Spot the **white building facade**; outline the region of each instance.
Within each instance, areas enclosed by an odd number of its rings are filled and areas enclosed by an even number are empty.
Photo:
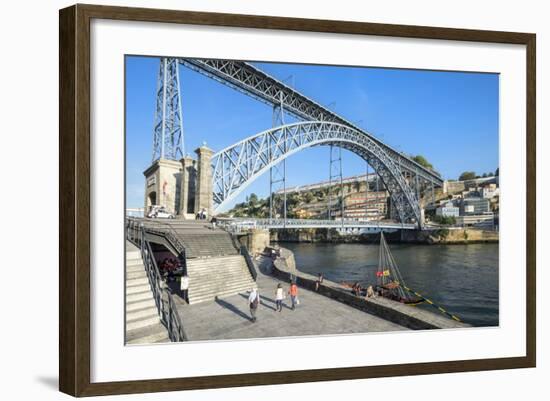
[[[459,215],[459,208],[455,206],[452,202],[448,202],[437,208],[436,209],[436,214],[437,216],[448,217],[458,217]]]

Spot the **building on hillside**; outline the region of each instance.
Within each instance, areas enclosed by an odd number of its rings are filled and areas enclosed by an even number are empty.
[[[486,199],[490,199],[497,195],[499,195],[499,189],[496,184],[490,184],[486,186],[485,186],[480,189],[481,195],[482,198]]]
[[[460,213],[460,209],[454,205],[452,201],[447,201],[440,206],[436,208],[436,212],[435,212],[437,216],[448,217],[458,217]]]
[[[469,215],[481,215],[485,213],[491,212],[489,200],[481,198],[475,197],[467,198],[461,200],[460,207],[460,216]]]
[[[344,218],[347,219],[373,221],[383,220],[387,215],[388,211],[388,193],[385,191],[370,191],[368,192],[360,192],[347,195],[344,200]],[[332,218],[341,218],[341,208],[334,208],[332,212]]]
[[[317,202],[304,203],[294,209],[294,214],[295,212],[297,218],[310,219],[323,219],[327,217],[328,211],[328,205],[327,201],[315,201]],[[333,199],[332,206],[333,209],[338,207],[337,201]]]
[[[464,181],[451,181],[447,180],[445,181],[444,182],[443,189],[443,193],[448,194],[455,194],[460,193],[465,190],[465,188]]]
[[[342,183],[345,194],[365,191],[367,175],[365,174],[342,178]],[[337,181],[330,182],[329,180],[311,184],[290,187],[276,191],[276,194],[282,194],[286,192],[288,194],[296,192],[305,192],[328,188],[330,185],[335,186],[339,186],[341,182]],[[369,188],[376,189],[377,177],[378,177],[376,173],[369,173],[368,178]],[[383,185],[381,180],[378,185],[380,189]]]
[[[473,215],[465,215],[456,217],[456,224],[463,227],[470,227],[487,230],[495,230],[495,218],[493,212],[488,212],[483,214]]]

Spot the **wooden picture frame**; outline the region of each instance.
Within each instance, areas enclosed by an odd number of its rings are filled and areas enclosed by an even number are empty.
[[[59,236],[59,285],[59,385],[60,391],[75,396],[87,396],[243,386],[367,378],[534,367],[536,363],[536,270],[535,263],[536,241],[536,187],[535,156],[536,86],[535,34],[336,21],[182,11],[84,5],[76,5],[61,10],[59,18],[60,33],[59,108],[60,137]],[[100,19],[234,27],[383,36],[526,45],[527,148],[526,285],[526,356],[521,357],[415,363],[386,366],[355,367],[214,376],[92,383],[90,379],[91,346],[90,319],[90,198],[90,20]]]

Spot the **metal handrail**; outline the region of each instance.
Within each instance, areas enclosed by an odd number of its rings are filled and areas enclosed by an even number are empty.
[[[132,243],[140,248],[141,248],[140,239],[140,227],[136,220],[135,220],[131,218],[127,218],[126,221],[126,238]]]
[[[153,290],[158,309],[160,314],[161,322],[167,327],[170,340],[176,342],[186,341],[187,337],[185,333],[181,319],[172,296],[168,290],[162,285],[162,279],[155,259],[149,242],[144,238],[145,234],[145,230],[142,226],[143,239],[141,243],[146,244],[148,252],[148,263],[146,264],[146,268],[151,286]],[[166,297],[166,302],[164,302],[163,293]]]
[[[248,268],[255,282],[256,280],[257,282],[257,272],[251,256],[248,251],[247,247],[241,244],[240,249],[240,253],[245,259]]]
[[[149,242],[142,238],[141,245],[141,254],[150,286],[153,293],[153,297],[162,323],[166,325],[165,318],[166,313],[163,298],[162,280]]]
[[[161,275],[159,270],[150,244],[145,237],[145,227],[133,220],[128,220],[127,227],[127,239],[140,247],[141,256],[143,261],[148,279],[153,295],[161,323],[167,328],[169,337],[172,342],[179,342],[188,340],[184,329],[182,321],[173,298],[169,291],[164,287]],[[136,233],[139,232],[139,237]]]
[[[155,230],[158,234],[162,235],[171,243],[174,248],[178,253],[177,257],[183,269],[184,274],[187,274],[186,251],[184,246],[179,239],[173,227],[168,224],[164,224],[163,226],[168,228],[168,231],[162,230]]]
[[[179,342],[187,340],[187,336],[185,332],[181,317],[177,310],[175,303],[171,294],[165,289],[167,297],[168,308],[166,309],[167,315],[166,319],[169,336],[172,341],[179,341]]]
[[[184,246],[178,238],[176,233],[172,226],[166,223],[162,224],[163,229],[158,229],[153,226],[146,227],[146,231],[151,233],[156,234],[163,236],[171,243],[174,248],[178,253],[177,257],[186,274],[187,269],[186,262],[186,252]],[[132,234],[132,230],[136,230],[135,226],[141,227],[144,225],[137,220],[132,219],[128,219],[127,228],[128,233]],[[130,241],[135,243],[130,237],[129,239]]]
[[[265,228],[280,227],[291,228],[295,227],[300,228],[308,227],[327,228],[379,228],[404,229],[415,229],[417,225],[409,223],[372,221],[340,220],[299,219],[261,218],[231,218],[221,219],[220,217],[218,225],[229,232],[236,233],[240,232],[245,228]]]

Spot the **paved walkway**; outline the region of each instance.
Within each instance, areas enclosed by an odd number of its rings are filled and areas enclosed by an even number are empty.
[[[204,302],[190,306],[184,303],[179,297],[175,296],[186,333],[190,341],[207,340],[254,338],[355,333],[406,330],[406,328],[361,311],[316,293],[299,288],[300,305],[293,311],[290,307],[290,298],[287,294],[282,312],[277,312],[275,306],[275,290],[279,282],[287,293],[289,285],[263,273],[259,273],[257,282],[261,299],[261,303],[258,309],[256,323],[251,321],[248,305],[248,291],[235,295],[219,299],[214,302]],[[265,259],[259,263],[265,267]]]

